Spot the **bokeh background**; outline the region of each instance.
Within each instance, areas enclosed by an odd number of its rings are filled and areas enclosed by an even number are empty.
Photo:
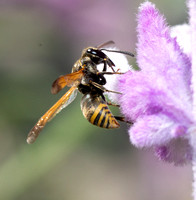
[[[35,144],[31,145],[26,144],[26,136],[37,120],[66,90],[57,95],[50,95],[51,83],[61,74],[70,73],[73,63],[79,58],[82,49],[90,45],[94,46],[109,40],[114,40],[119,49],[135,52],[136,42],[136,15],[138,7],[142,1],[136,0],[111,0],[105,1],[83,0],[0,0],[0,140],[0,199],[9,200],[51,200],[55,199],[78,200],[129,200],[176,199],[180,200],[191,199],[191,166],[176,167],[171,164],[164,163],[157,160],[150,151],[136,149],[129,142],[126,125],[122,124],[121,128],[117,130],[104,130],[91,125],[83,118],[80,108],[81,95],[68,107],[59,114],[44,129]],[[170,25],[187,22],[187,10],[184,0],[152,0],[166,17]],[[132,59],[129,61],[134,65],[136,60]],[[112,111],[118,114],[118,109]]]

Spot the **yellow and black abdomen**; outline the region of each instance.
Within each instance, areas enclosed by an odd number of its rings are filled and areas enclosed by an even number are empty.
[[[120,126],[119,124],[109,109],[106,103],[100,96],[98,97],[91,96],[90,94],[85,94],[87,95],[84,95],[81,101],[81,109],[85,118],[91,123],[97,126],[104,128],[110,129],[114,128],[118,128]]]

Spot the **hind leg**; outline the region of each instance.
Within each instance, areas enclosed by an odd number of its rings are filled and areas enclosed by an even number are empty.
[[[118,116],[114,116],[116,120],[117,119],[118,120],[129,124],[132,125],[134,123],[131,121],[126,121],[124,117]]]

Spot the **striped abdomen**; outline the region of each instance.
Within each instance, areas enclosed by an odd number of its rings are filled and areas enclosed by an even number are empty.
[[[81,109],[85,118],[91,123],[97,126],[104,128],[112,129],[113,128],[117,128],[120,126],[119,124],[109,109],[105,101],[100,97],[94,97],[88,94],[86,95],[84,95],[81,101]]]

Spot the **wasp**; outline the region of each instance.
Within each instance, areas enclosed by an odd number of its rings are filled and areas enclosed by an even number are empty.
[[[70,104],[76,97],[78,90],[83,96],[81,102],[81,109],[84,116],[90,123],[95,125],[99,127],[111,129],[114,128],[118,128],[120,125],[117,120],[125,121],[123,117],[114,117],[107,105],[114,105],[107,102],[104,95],[104,92],[108,92],[119,93],[114,91],[108,90],[103,86],[106,84],[105,74],[122,74],[119,72],[114,70],[115,65],[112,61],[102,50],[113,52],[126,54],[131,56],[135,56],[133,54],[125,51],[123,51],[104,49],[103,47],[114,43],[110,41],[96,47],[91,47],[85,48],[82,52],[81,56],[75,63],[70,74],[63,75],[58,78],[53,82],[51,90],[51,94],[56,94],[66,86],[71,87],[46,113],[42,116],[31,130],[28,135],[27,139],[27,143],[31,144],[35,141],[39,134],[46,124],[48,122],[58,113],[64,108]],[[103,64],[103,69],[100,73],[97,68],[98,64]],[[112,70],[114,72],[107,72],[108,65]]]

